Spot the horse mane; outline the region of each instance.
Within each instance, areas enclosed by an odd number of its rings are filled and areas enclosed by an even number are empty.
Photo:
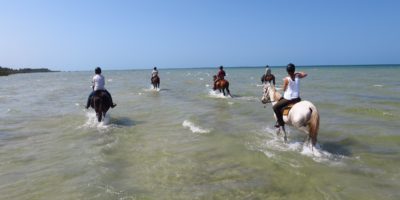
[[[281,99],[282,95],[278,92],[277,93],[276,88],[274,84],[269,84],[271,89],[272,91],[273,89],[274,94],[274,98],[276,101],[280,99]]]

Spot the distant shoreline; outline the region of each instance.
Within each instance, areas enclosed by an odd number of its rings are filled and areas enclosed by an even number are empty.
[[[23,73],[35,73],[52,72],[60,72],[58,71],[53,71],[46,68],[24,68],[16,69],[6,68],[0,67],[0,76],[6,76],[14,74]]]

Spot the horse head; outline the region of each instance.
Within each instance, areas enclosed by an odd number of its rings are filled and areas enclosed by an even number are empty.
[[[213,75],[213,81],[216,81],[217,77],[216,75]]]
[[[263,92],[264,90],[263,95],[261,99],[261,102],[264,104],[274,102],[276,98],[275,97],[275,89],[274,85],[267,83],[269,84],[265,84],[263,90]]]

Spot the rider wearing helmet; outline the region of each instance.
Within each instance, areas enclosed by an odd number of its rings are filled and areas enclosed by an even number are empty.
[[[288,64],[286,69],[289,76],[286,77],[282,80],[284,81],[283,88],[284,93],[283,98],[280,99],[273,107],[274,112],[277,118],[277,124],[274,126],[278,128],[279,126],[284,127],[283,115],[282,112],[283,108],[290,104],[295,103],[301,101],[300,96],[300,84],[299,79],[303,78],[307,76],[307,74],[303,72],[295,72],[295,65],[291,63],[289,64]]]
[[[92,79],[92,88],[93,90],[89,96],[87,101],[86,108],[87,110],[90,106],[90,101],[93,96],[97,90],[103,90],[109,95],[111,102],[111,108],[113,108],[117,105],[115,104],[114,104],[110,93],[106,90],[104,86],[105,84],[105,79],[103,75],[101,75],[101,69],[100,67],[96,67],[95,70],[95,74]]]
[[[157,67],[154,67],[152,73],[152,78],[153,78],[158,76],[158,72]]]

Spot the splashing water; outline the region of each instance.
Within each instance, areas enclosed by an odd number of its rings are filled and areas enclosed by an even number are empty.
[[[216,91],[212,90],[209,90],[209,96],[213,98],[220,98],[225,99],[232,98],[232,97],[228,95],[226,96],[223,95],[225,94],[218,92],[220,91],[214,90]]]
[[[162,89],[160,88],[153,88],[152,84],[151,86],[150,84],[149,88],[143,88],[142,90],[146,92],[158,92]]]
[[[274,128],[267,127],[263,130],[263,134],[266,138],[261,146],[258,150],[262,151],[266,156],[270,158],[274,156],[276,151],[285,152],[289,151],[296,152],[300,154],[311,158],[316,162],[324,162],[334,164],[340,164],[342,159],[347,157],[343,155],[335,155],[328,152],[321,148],[318,142],[314,148],[310,143],[297,141],[293,138],[289,138],[287,144],[283,140],[283,135],[277,136]],[[290,135],[288,131],[288,136]]]
[[[110,115],[107,113],[101,122],[98,122],[98,120],[95,112],[91,111],[87,111],[86,114],[87,120],[84,125],[83,125],[78,128],[96,128],[100,131],[104,131],[109,129],[110,127]]]

